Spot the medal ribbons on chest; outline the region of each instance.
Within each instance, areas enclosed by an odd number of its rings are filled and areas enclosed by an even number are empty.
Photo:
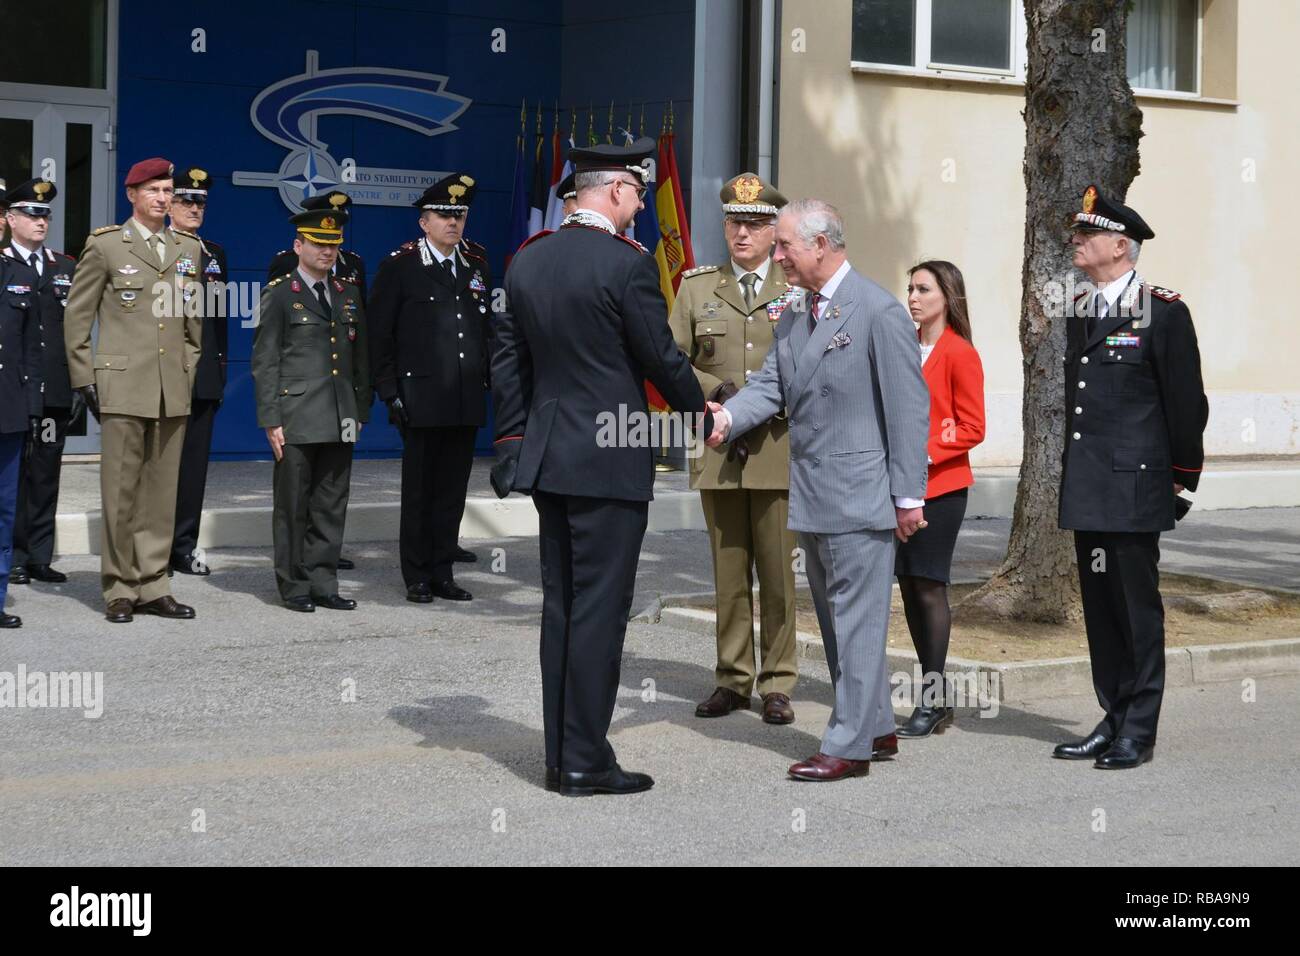
[[[801,291],[798,287],[790,286],[775,299],[766,305],[766,309],[770,322],[777,322],[785,309],[800,296]]]
[[[193,258],[189,256],[182,256],[177,261],[175,267],[177,276],[197,276],[197,270]]]
[[[486,287],[481,276],[477,271],[475,271],[469,283],[469,289],[476,292],[486,292]]]
[[[27,285],[14,284],[6,286],[6,292],[18,295],[28,295],[31,291],[31,286]]]
[[[1135,335],[1118,334],[1105,336],[1105,346],[1111,348],[1139,348],[1141,343],[1141,338]]]

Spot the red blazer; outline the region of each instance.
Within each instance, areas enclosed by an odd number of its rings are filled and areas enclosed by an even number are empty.
[[[985,438],[985,417],[982,363],[974,346],[948,327],[941,336],[921,370],[931,395],[929,440],[927,446],[930,463],[926,498],[931,498],[972,485],[974,481],[967,453]]]

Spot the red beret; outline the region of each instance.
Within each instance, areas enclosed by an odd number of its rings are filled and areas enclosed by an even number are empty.
[[[165,158],[155,157],[137,162],[129,170],[124,182],[127,187],[136,186],[151,180],[173,177],[174,168],[173,164]]]

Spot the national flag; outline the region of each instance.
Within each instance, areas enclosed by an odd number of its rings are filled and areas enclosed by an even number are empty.
[[[515,166],[510,215],[508,230],[506,263],[507,267],[514,253],[529,237],[529,202],[526,181],[526,159],[524,143],[524,126],[527,120],[521,109],[521,131],[517,139]]]
[[[679,287],[682,272],[695,266],[682,194],[682,180],[676,164],[671,108],[670,104],[668,127],[659,137],[657,170],[659,179],[656,201],[661,242],[673,292]]]
[[[538,107],[536,137],[534,152],[534,167],[529,198],[530,202],[528,224],[529,236],[544,228],[546,209],[548,204],[548,190],[545,159],[543,150],[545,139],[542,129],[542,114],[540,101]]]

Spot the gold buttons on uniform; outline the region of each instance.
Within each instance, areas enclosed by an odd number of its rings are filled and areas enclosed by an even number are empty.
[[[340,373],[338,369],[332,369],[332,375],[336,376]]]
[[[336,338],[332,336],[330,339],[331,344],[336,344]]]
[[[160,348],[159,350],[159,354],[165,354],[165,350],[164,348]]]
[[[337,360],[338,358],[338,354],[336,353],[332,353],[332,357],[331,355],[332,360]]]

